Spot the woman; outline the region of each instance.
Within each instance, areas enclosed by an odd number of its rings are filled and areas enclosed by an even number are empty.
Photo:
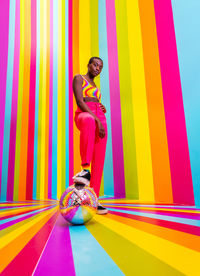
[[[104,105],[100,103],[101,99],[101,93],[100,91],[94,82],[94,78],[100,74],[102,70],[103,66],[103,61],[98,57],[92,57],[89,61],[88,66],[88,71],[86,75],[76,75],[73,80],[73,88],[74,94],[76,101],[78,107],[75,113],[75,122],[77,127],[80,131],[80,147],[81,161],[82,171],[77,174],[73,177],[74,183],[81,183],[86,185],[90,185],[94,190],[98,198],[104,164],[107,138],[107,129],[106,118],[104,113],[106,113],[106,109]],[[100,214],[105,214],[109,211],[98,202],[97,213]]]

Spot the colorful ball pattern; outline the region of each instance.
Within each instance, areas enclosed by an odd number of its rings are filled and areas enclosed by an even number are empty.
[[[89,221],[93,216],[96,212],[98,200],[96,195],[93,189],[89,187],[82,185],[76,185],[76,184],[67,188],[60,198],[59,207],[60,207],[60,211],[64,218],[69,222],[73,224],[83,224]]]

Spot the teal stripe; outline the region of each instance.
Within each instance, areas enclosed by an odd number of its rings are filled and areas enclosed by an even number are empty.
[[[58,2],[54,0],[53,5],[53,111],[52,138],[52,197],[53,199],[57,199],[57,116],[58,96],[57,97],[58,89]]]
[[[98,5],[99,16],[98,14],[99,22],[98,21],[99,30],[99,54],[103,61],[103,68],[100,81],[102,94],[102,102],[106,107],[107,111],[106,116],[107,119],[108,135],[106,153],[104,167],[104,194],[107,196],[114,196],[114,192],[113,169],[112,146],[111,120],[110,105],[109,81],[108,62],[107,40],[106,13],[106,5],[105,0],[99,0]]]
[[[39,106],[39,73],[40,55],[40,0],[37,0],[37,48],[36,67],[36,84],[35,103],[35,124],[34,143],[34,159],[33,178],[33,199],[36,199],[37,197],[37,160],[38,142],[38,124]]]
[[[69,50],[68,45],[69,41],[68,37],[69,33],[68,30],[69,26],[68,21],[69,20],[68,13],[68,0],[65,5],[65,121],[65,132],[66,138],[65,136],[66,142],[66,179],[65,187],[67,188],[69,185],[69,68],[68,70],[69,66],[68,58]]]
[[[5,112],[4,131],[3,152],[2,166],[1,193],[1,200],[6,200],[7,190],[8,165],[9,150],[10,132],[11,111],[12,97],[13,74],[14,52],[15,30],[15,0],[10,0],[9,21],[9,32],[8,53],[8,59],[7,72],[6,93]]]
[[[200,130],[200,110],[199,106],[200,102],[200,72],[199,68],[200,60],[200,35],[199,37],[200,23],[199,14],[200,8],[200,4],[199,0],[183,1],[175,1],[173,0],[172,3],[176,38],[179,62],[180,74],[181,78],[183,101],[185,114],[187,133],[189,148],[194,193],[196,206],[200,206]]]
[[[159,219],[161,220],[173,222],[180,223],[188,225],[192,225],[195,226],[200,227],[200,220],[189,219],[176,217],[164,215],[151,214],[142,212],[137,212],[125,210],[121,210],[113,208],[109,208],[107,209],[111,211],[125,213],[135,215],[141,217],[146,217],[155,219]]]
[[[84,225],[79,226],[69,226],[73,255],[76,274],[77,276],[86,275],[104,276],[109,275],[107,276],[113,275],[117,276],[118,275],[124,275],[119,268],[111,258],[87,229]]]

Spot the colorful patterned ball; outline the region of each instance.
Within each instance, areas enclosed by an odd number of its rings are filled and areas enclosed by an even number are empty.
[[[97,201],[98,203],[97,197],[93,189],[80,184],[74,184],[66,189],[64,193],[62,195],[59,203],[60,211],[64,218],[69,222],[73,224],[83,224],[89,221],[93,216],[96,212],[97,206]]]

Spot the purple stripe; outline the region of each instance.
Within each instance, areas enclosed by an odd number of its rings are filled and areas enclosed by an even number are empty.
[[[14,57],[13,78],[12,99],[11,119],[10,136],[9,155],[8,168],[7,199],[8,200],[13,200],[14,182],[15,151],[16,137],[17,114],[18,92],[19,69],[19,64],[20,42],[20,0],[16,0],[16,5],[15,26],[15,40]]]
[[[6,89],[7,69],[8,49],[8,45],[9,25],[9,1],[7,0],[1,0],[0,17],[0,27],[1,25],[0,32],[0,93],[1,97],[0,104],[0,109],[1,113],[0,120],[0,197],[1,195],[1,189],[2,169],[3,145],[4,129],[5,106]]]
[[[112,135],[113,139],[112,140],[113,165],[114,181],[114,195],[117,197],[125,197],[125,185],[124,170],[123,149],[122,132],[121,113],[120,94],[119,79],[118,60],[117,39],[116,28],[115,5],[115,0],[106,0],[106,6],[107,28],[107,34],[108,56],[109,73],[110,95],[111,122]]]
[[[34,275],[75,275],[75,271],[71,243],[69,229],[66,221],[59,215],[56,223],[48,242],[41,258],[36,268]]]
[[[52,198],[52,123],[53,105],[53,0],[50,0],[50,74],[49,79],[50,77],[49,90],[49,146],[48,163],[49,161],[48,168],[48,198]]]
[[[159,1],[161,0],[154,0],[156,21],[158,41],[161,73],[163,93],[164,104],[166,124],[168,143],[170,163],[172,184],[174,203],[194,204],[194,197],[192,180],[190,163],[188,145],[185,121],[180,77],[178,60],[174,27],[171,0]],[[167,43],[165,42],[167,37]]]

